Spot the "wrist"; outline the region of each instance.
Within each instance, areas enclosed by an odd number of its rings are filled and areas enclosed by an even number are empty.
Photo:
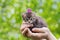
[[[56,40],[56,39],[50,31],[47,38],[49,40]]]

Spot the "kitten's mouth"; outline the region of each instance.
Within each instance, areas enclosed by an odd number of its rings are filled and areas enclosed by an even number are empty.
[[[31,24],[33,24],[33,22],[28,22]]]
[[[29,21],[27,22],[31,24],[33,22]]]

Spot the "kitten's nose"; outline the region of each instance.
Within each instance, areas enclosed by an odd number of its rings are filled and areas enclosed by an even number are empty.
[[[30,20],[27,21],[30,23]]]
[[[32,24],[32,21],[28,20],[30,21],[28,22]]]

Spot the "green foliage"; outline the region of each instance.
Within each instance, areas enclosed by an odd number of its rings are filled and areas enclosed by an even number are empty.
[[[0,40],[28,40],[28,39],[22,36],[20,32],[20,28],[22,21],[22,19],[21,14],[26,11],[27,8],[31,8],[33,11],[37,13],[37,15],[41,16],[45,19],[47,23],[49,28],[54,35],[55,35],[57,39],[60,37],[60,0],[0,0]]]

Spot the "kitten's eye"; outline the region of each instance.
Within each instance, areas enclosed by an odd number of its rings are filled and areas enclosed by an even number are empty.
[[[32,18],[29,19],[32,20]]]
[[[26,18],[27,21],[30,19]]]
[[[24,21],[26,22],[27,21],[25,17]]]

